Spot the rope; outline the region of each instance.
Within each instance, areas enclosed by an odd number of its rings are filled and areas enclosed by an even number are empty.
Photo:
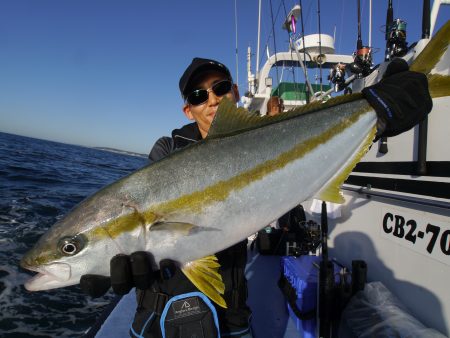
[[[238,62],[238,28],[237,9],[237,0],[235,0],[234,6],[235,8],[235,45],[236,63],[236,78],[235,83],[239,84]]]
[[[275,57],[275,63],[277,63],[277,59],[276,54],[277,52],[275,34],[275,30],[274,26],[275,24],[273,15],[272,0],[268,0],[270,1],[270,4],[271,20],[272,26],[273,38]],[[276,67],[277,80],[277,84],[279,82],[279,78],[278,67]]]
[[[321,41],[321,23],[320,4],[320,0],[318,0],[318,22],[319,40],[319,57],[320,59],[322,54]],[[323,91],[322,82],[322,62],[320,62],[319,65],[319,70],[320,76],[319,74],[320,85],[320,89],[321,93]]]
[[[300,0],[299,5],[300,3],[300,11],[301,25],[303,48],[303,58],[305,61],[306,63],[306,57],[305,38],[304,24],[303,15],[303,11],[302,0]],[[305,86],[306,102],[309,103],[310,101],[310,94],[308,86]]]

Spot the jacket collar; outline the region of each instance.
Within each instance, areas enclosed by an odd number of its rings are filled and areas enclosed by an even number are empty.
[[[182,148],[188,145],[196,142],[202,140],[201,136],[197,123],[194,122],[186,125],[179,129],[176,129],[172,131],[172,137],[174,141],[175,145],[175,148]]]

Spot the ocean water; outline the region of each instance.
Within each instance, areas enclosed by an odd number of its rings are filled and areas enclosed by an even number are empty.
[[[45,231],[79,202],[105,185],[145,165],[147,161],[145,157],[132,156],[95,149],[52,142],[8,134],[0,133],[0,337],[6,338],[47,337],[81,337],[93,324],[102,311],[114,297],[112,291],[101,298],[93,299],[81,292],[78,286],[74,286],[46,291],[28,292],[22,284],[33,274],[19,267],[19,262],[24,253],[33,245]]]

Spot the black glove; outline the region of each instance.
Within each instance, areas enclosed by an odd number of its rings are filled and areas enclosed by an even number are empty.
[[[402,59],[396,58],[389,64],[381,81],[374,85],[364,88],[362,92],[365,98],[374,108],[378,116],[377,130],[377,138],[394,136],[410,129],[423,120],[431,110],[433,104],[428,89],[428,84],[427,77],[421,73],[410,71],[407,63]]]
[[[110,277],[92,274],[83,275],[80,280],[80,287],[83,292],[94,298],[104,295],[111,287],[116,294],[122,295],[127,294],[134,286],[138,289],[144,290],[149,288],[157,277],[167,281],[174,275],[177,268],[175,263],[171,260],[162,260],[160,263],[160,271],[153,271],[152,266],[153,257],[148,252],[133,252],[130,256],[122,254],[114,256],[110,262]]]

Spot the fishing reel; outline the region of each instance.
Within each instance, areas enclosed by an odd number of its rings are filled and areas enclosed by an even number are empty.
[[[330,73],[328,77],[328,79],[332,84],[333,82],[335,92],[338,92],[342,90],[346,87],[345,80],[345,71],[346,65],[342,63],[339,63],[330,69]]]
[[[388,59],[392,59],[394,57],[401,57],[405,55],[407,51],[406,32],[406,22],[400,19],[395,19],[392,23],[388,29],[389,29],[388,33],[387,46],[386,50]]]
[[[349,70],[356,75],[357,78],[362,78],[370,74],[372,70],[372,49],[367,46],[363,46],[353,53],[354,57],[354,62],[349,64]]]

